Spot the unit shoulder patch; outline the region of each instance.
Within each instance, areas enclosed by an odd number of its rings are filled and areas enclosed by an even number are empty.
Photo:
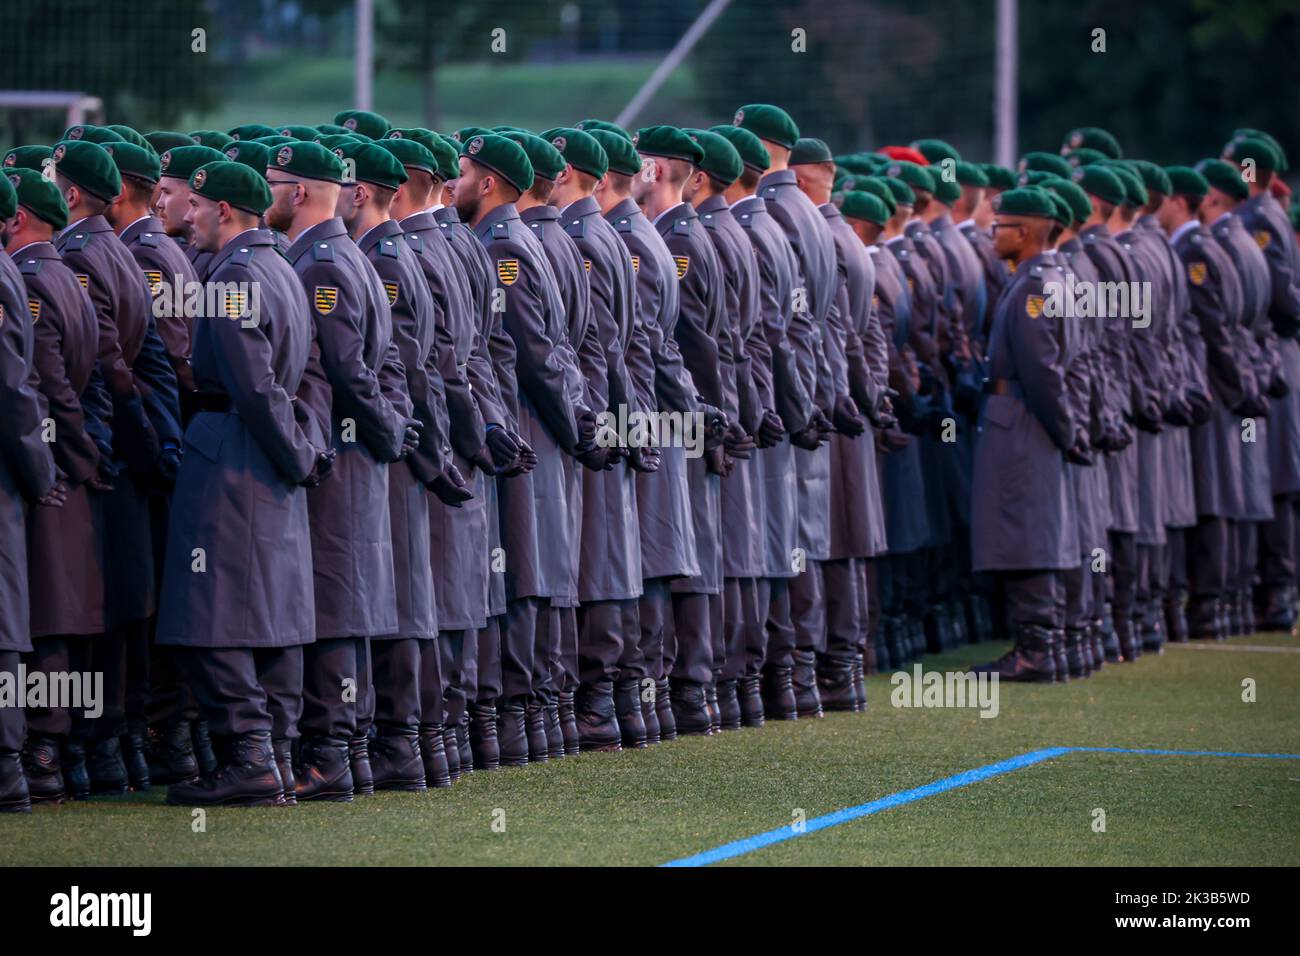
[[[162,274],[160,270],[145,269],[143,272],[151,294],[156,296],[160,291],[162,283]]]
[[[508,286],[512,285],[517,281],[519,274],[519,259],[503,259],[497,261],[497,272],[499,280],[502,285]]]
[[[27,301],[29,310],[34,323],[39,320],[41,314],[42,306],[40,301],[34,298],[29,298]]]
[[[679,280],[683,278],[689,270],[690,262],[689,256],[675,255],[673,258],[676,265],[676,272]]]
[[[87,273],[74,273],[75,277],[83,289],[84,290],[88,291],[89,277]]]
[[[316,286],[314,294],[314,305],[317,311],[324,315],[330,314],[336,306],[338,297],[338,288],[331,286]]]
[[[635,272],[639,273],[640,255],[631,255],[630,257]]]
[[[1207,276],[1207,264],[1204,262],[1194,262],[1188,264],[1187,268],[1189,280],[1196,286],[1200,286],[1204,284]]]
[[[1253,233],[1254,239],[1261,250],[1266,249],[1271,242],[1271,234],[1266,230],[1258,230]]]
[[[1045,297],[1040,294],[1031,294],[1026,297],[1025,308],[1027,315],[1032,319],[1038,318],[1042,313],[1045,302]]]
[[[399,281],[384,281],[383,284],[390,306],[396,302],[399,294]]]

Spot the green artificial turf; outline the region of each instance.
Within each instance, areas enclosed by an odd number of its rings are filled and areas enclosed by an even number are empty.
[[[1225,645],[1284,648],[1283,652],[1178,648],[1063,686],[1002,685],[999,717],[981,720],[973,710],[894,709],[887,675],[868,678],[869,711],[682,740],[635,753],[597,754],[465,778],[449,791],[379,795],[349,804],[207,811],[205,832],[194,832],[191,809],[165,807],[163,789],[0,817],[0,862],[10,865],[58,864],[647,865],[670,861],[768,830],[875,799],[1051,745],[1300,753],[1300,655],[1296,641],[1282,635],[1258,635]],[[722,865],[1090,865],[1300,865],[1300,761],[1071,752],[1030,767],[758,850]],[[976,645],[926,659],[926,669],[956,668],[989,658],[1001,645]],[[1242,679],[1255,680],[1257,702],[1242,702]],[[1094,832],[1095,809],[1105,810],[1106,832]]]

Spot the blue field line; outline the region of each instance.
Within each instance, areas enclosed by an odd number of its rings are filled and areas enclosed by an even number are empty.
[[[1036,750],[989,765],[968,770],[917,788],[897,793],[860,805],[843,809],[809,820],[800,828],[788,825],[716,847],[701,853],[660,864],[665,867],[699,867],[745,855],[766,847],[842,824],[892,808],[1019,770],[1059,756],[1074,752],[1278,759],[1300,760],[1300,754],[1234,752],[1098,747],[1061,746]]]

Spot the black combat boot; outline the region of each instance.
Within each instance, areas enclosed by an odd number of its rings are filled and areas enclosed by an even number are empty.
[[[127,731],[119,740],[131,790],[142,791],[149,789],[151,778],[145,752],[145,730],[142,726],[128,727]]]
[[[710,721],[710,733],[715,734],[721,732],[721,712],[719,707],[715,682],[711,681],[704,685],[706,706]]]
[[[285,806],[296,806],[297,802],[293,769],[293,740],[288,738],[280,738],[272,740],[272,747],[278,772],[280,776]]]
[[[232,737],[226,751],[226,760],[211,774],[196,780],[177,783],[169,787],[167,802],[172,805],[193,806],[267,806],[283,804],[283,788],[269,731],[260,731]],[[344,769],[347,765],[345,748],[340,747]]]
[[[1188,602],[1186,616],[1189,639],[1194,640],[1215,640],[1218,636],[1218,610],[1213,598],[1193,596]]]
[[[353,783],[353,793],[357,796],[366,796],[373,795],[375,791],[372,769],[370,763],[368,745],[368,737],[359,735],[351,738],[348,746],[349,760]]]
[[[576,756],[581,752],[579,735],[576,716],[575,692],[570,691],[560,693],[558,702],[560,723],[563,736],[566,756]]]
[[[1143,652],[1158,655],[1162,653],[1165,636],[1163,620],[1164,616],[1162,602],[1150,601],[1145,605],[1140,621],[1140,638]]]
[[[620,751],[622,737],[615,707],[613,680],[602,678],[592,682],[580,684],[575,698],[575,714],[579,737],[580,747],[583,752],[596,751]]]
[[[163,785],[190,780],[199,776],[199,766],[194,752],[191,725],[186,719],[151,725],[148,729],[145,750],[151,782]]]
[[[814,719],[823,717],[823,710],[818,690],[816,672],[816,653],[811,650],[796,650],[793,655],[794,663],[792,678],[797,714],[800,719]]]
[[[738,730],[742,725],[742,718],[738,696],[738,680],[734,678],[718,680],[716,687],[718,705],[720,716],[719,730]]]
[[[60,740],[54,736],[28,735],[21,756],[22,767],[27,780],[31,803],[61,804],[66,796],[64,779],[60,761]]]
[[[1086,629],[1074,628],[1066,628],[1064,635],[1065,656],[1067,672],[1070,678],[1084,678],[1090,676],[1091,672],[1090,666],[1091,654],[1090,650],[1085,650],[1088,640]],[[1059,659],[1055,662],[1059,668]]]
[[[704,736],[712,734],[712,723],[707,704],[705,685],[697,682],[673,678],[671,682],[672,691],[671,702],[677,733],[686,736]]]
[[[462,768],[460,760],[459,744],[456,734],[455,726],[444,723],[443,728],[444,749],[450,777],[453,783],[458,780],[464,770],[473,768]],[[523,703],[521,703],[521,730],[526,728],[525,718],[522,714]],[[525,754],[526,752],[526,736],[525,738]]]
[[[498,731],[499,763],[503,766],[515,767],[526,766],[529,761],[529,749],[525,698],[521,697],[501,698],[498,705]]]
[[[475,769],[469,731],[469,725],[468,704],[465,711],[461,713],[454,727],[456,737],[460,769],[462,774],[470,773]]]
[[[193,722],[191,726],[194,752],[198,765],[200,775],[212,773],[218,765],[218,760],[209,731],[208,723],[201,719]]]
[[[450,788],[452,784],[445,752],[445,741],[442,724],[421,726],[419,733],[419,744],[427,785],[439,789]],[[495,724],[495,708],[492,708],[492,718]],[[492,732],[495,741],[495,725]]]
[[[89,798],[91,789],[86,760],[86,755],[82,738],[70,736],[63,741],[61,752],[61,762],[65,785],[65,791],[71,799],[84,800]]]
[[[1103,622],[1101,618],[1096,618],[1091,621],[1089,628],[1089,636],[1092,648],[1092,669],[1094,673],[1101,670],[1106,661],[1106,655],[1104,645]]]
[[[115,795],[127,794],[129,787],[129,776],[122,756],[120,738],[114,736],[92,741],[87,749],[86,760],[86,767],[90,778],[92,794]]]
[[[24,773],[20,751],[12,750],[0,750],[0,813],[31,813],[31,799],[27,780]]]
[[[763,727],[765,722],[764,717],[764,707],[761,689],[762,679],[760,675],[747,675],[739,679],[737,693],[741,716],[742,725],[748,727]]]
[[[547,741],[547,752],[550,759],[562,759],[565,755],[564,739],[559,710],[558,693],[549,693],[544,706],[545,729]]]
[[[864,653],[860,651],[855,656],[853,663],[853,677],[854,693],[856,702],[855,711],[862,712],[867,709],[865,678],[868,662]]]
[[[1104,614],[1102,622],[1103,655],[1106,663],[1117,663],[1121,661],[1122,655],[1119,639],[1115,626],[1113,607],[1109,601],[1104,604]]]
[[[655,683],[655,694],[654,705],[660,728],[660,736],[662,741],[671,741],[677,739],[677,731],[674,714],[671,704],[671,686],[668,678],[658,678]]]
[[[910,661],[920,660],[926,652],[926,636],[923,618],[916,616],[910,616],[906,618],[911,652],[909,657]]]
[[[525,708],[525,722],[527,743],[530,762],[547,762],[549,758],[549,748],[545,723],[545,707],[544,702],[539,695],[533,695],[527,701]]]
[[[1264,588],[1261,609],[1257,625],[1262,631],[1277,632],[1289,632],[1295,635],[1296,619],[1296,591],[1289,586],[1277,585]]]
[[[798,712],[793,683],[793,668],[768,664],[764,667],[762,678],[762,696],[764,713],[768,719],[779,720],[797,720]]]
[[[1176,643],[1187,643],[1189,639],[1188,632],[1188,622],[1186,612],[1187,594],[1186,590],[1169,590],[1164,601],[1165,631],[1167,640]]]
[[[901,615],[892,615],[882,618],[882,627],[884,631],[885,655],[886,664],[883,670],[897,670],[906,666],[911,660],[911,646],[906,618]]]
[[[1239,612],[1241,617],[1243,634],[1248,636],[1256,634],[1256,622],[1251,589],[1247,588],[1238,593]]]
[[[1062,628],[1054,628],[1051,632],[1051,643],[1056,674],[1056,679],[1061,682],[1067,682],[1070,678],[1067,652],[1066,647],[1066,631]]]
[[[344,739],[312,736],[300,738],[298,760],[294,768],[296,801],[317,800],[339,802],[352,802],[354,793],[354,783],[352,775],[348,741]]]
[[[1052,683],[1056,677],[1050,628],[1031,625],[1020,625],[1015,634],[1015,643],[1012,650],[996,661],[972,668],[973,673],[997,673],[1000,681]]]
[[[649,678],[641,678],[639,685],[638,698],[644,725],[645,723],[647,743],[651,745],[661,743],[661,731],[655,697],[657,696],[653,680]]]
[[[495,771],[500,769],[500,755],[498,737],[498,713],[494,703],[475,703],[468,704],[470,741],[473,759],[472,764],[476,770]],[[441,785],[429,779],[429,784],[436,787]],[[428,765],[426,760],[426,778],[428,778]]]
[[[964,604],[960,598],[954,597],[948,601],[948,619],[955,647],[970,643]]]
[[[858,700],[855,679],[855,660],[822,655],[818,658],[816,678],[821,705],[826,711],[851,712],[858,710]]]
[[[648,734],[639,697],[639,678],[634,677],[617,680],[614,685],[613,695],[616,719],[620,733],[622,747],[626,749],[645,749],[648,745]]]
[[[371,739],[369,745],[369,762],[373,777],[373,787],[377,790],[392,790],[422,792],[427,788],[418,732],[404,730],[390,733],[381,732]]]

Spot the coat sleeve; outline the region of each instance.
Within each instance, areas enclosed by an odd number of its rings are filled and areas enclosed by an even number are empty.
[[[30,361],[30,343],[27,307],[5,277],[0,277],[0,302],[5,318],[0,324],[0,402],[5,410],[0,415],[0,454],[22,493],[30,501],[46,494],[55,483],[55,463],[49,446],[41,440],[40,429],[42,415],[35,371]]]
[[[28,294],[40,304],[41,319],[35,322],[33,363],[39,378],[39,387],[47,402],[50,415],[55,423],[58,440],[52,444],[56,463],[72,485],[81,484],[96,473],[100,454],[87,428],[87,416],[83,413],[81,399],[70,382],[64,358],[62,317],[56,317],[53,300],[46,298],[36,286],[29,286]]]
[[[1031,316],[1027,303],[1029,294],[1042,294],[1041,282],[1023,282],[1009,294],[1014,297],[1006,303],[1006,314],[1011,324],[1008,335],[1016,371],[1025,396],[1025,401],[1059,449],[1068,450],[1074,442],[1074,426],[1057,331],[1052,320],[1045,315]]]
[[[694,252],[688,237],[678,234],[671,234],[664,239],[674,257],[685,256],[687,260],[685,272],[679,279],[680,308],[678,320],[674,329],[674,337],[686,368],[690,373],[698,394],[706,402],[722,409],[725,403],[718,346],[709,330],[710,295],[717,293],[711,287],[711,281],[721,280],[720,276],[710,277]]]
[[[1237,406],[1246,395],[1246,384],[1242,377],[1242,367],[1237,358],[1222,286],[1223,279],[1203,250],[1191,246],[1186,252],[1184,258],[1189,284],[1189,306],[1204,345],[1207,374],[1212,387],[1224,404],[1231,408]]]

